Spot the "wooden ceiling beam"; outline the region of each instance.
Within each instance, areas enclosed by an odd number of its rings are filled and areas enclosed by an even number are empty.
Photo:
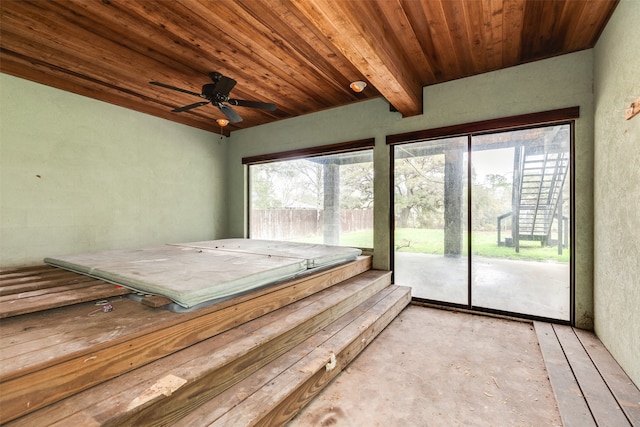
[[[301,61],[324,78],[318,87],[322,87],[329,91],[334,91],[340,96],[341,100],[358,100],[357,96],[349,89],[349,82],[363,78],[358,70],[341,55],[330,42],[326,41],[310,21],[289,4],[288,0],[271,0],[267,3],[253,0],[240,0],[239,4],[251,14],[255,20],[259,21],[280,37],[276,44],[286,45],[287,49],[299,56]]]
[[[316,26],[323,36],[335,46],[399,112],[408,117],[422,114],[422,86],[410,66],[404,66],[407,60],[400,55],[401,50],[385,45],[384,28],[379,28],[375,31],[370,31],[371,22],[361,16],[359,2],[337,2],[329,0],[292,0],[291,4],[308,18]]]
[[[377,16],[384,19],[384,26],[389,28],[391,33],[395,38],[394,43],[404,48],[400,51],[406,51],[403,64],[411,63],[415,69],[416,75],[422,87],[437,81],[432,63],[425,57],[425,51],[418,40],[417,31],[413,26],[415,22],[411,22],[404,5],[401,0],[376,0],[372,5],[372,9]],[[386,31],[385,33],[386,38],[390,37]],[[414,3],[418,2],[409,1]]]

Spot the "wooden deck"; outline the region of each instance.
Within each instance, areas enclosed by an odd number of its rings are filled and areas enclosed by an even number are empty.
[[[0,270],[0,319],[43,310],[128,294],[130,290],[96,279],[46,265],[39,265],[22,268],[5,268]]]
[[[389,272],[371,270],[371,257],[359,257],[356,261],[283,283],[188,313],[177,313],[143,304],[121,296],[122,290],[104,282],[99,285],[117,293],[108,296],[100,294],[99,299],[107,298],[114,309],[106,312],[82,295],[84,287],[77,289],[75,302],[70,296],[61,306],[52,307],[46,298],[20,314],[16,312],[2,320],[0,366],[0,424],[15,425],[164,425],[176,423],[186,417],[200,417],[203,410],[212,424],[211,414],[234,420],[234,425],[257,425],[289,419],[376,336],[410,302],[410,289],[391,285]],[[63,286],[68,296],[75,294],[69,286],[75,283],[90,283],[77,274],[40,266],[26,269],[6,269],[2,271],[3,289],[24,284],[42,290],[41,295],[54,294]],[[0,310],[20,299],[21,293],[5,292],[8,298],[0,302]],[[244,388],[242,394],[250,403],[239,405],[237,393],[230,390],[240,382]],[[280,383],[278,398],[263,389]],[[237,408],[244,405],[250,413],[237,414]]]
[[[283,425],[345,368],[410,302],[410,288],[390,285],[390,272],[371,270],[371,257],[360,257],[356,261],[270,287],[189,313],[175,313],[126,298],[127,289],[47,266],[0,270],[1,351],[0,356],[0,424],[12,426],[57,425],[235,425]],[[640,426],[640,393],[594,334],[564,326],[535,322],[535,329],[564,426]],[[108,299],[114,310],[104,312],[96,300]]]
[[[556,325],[540,322],[534,322],[536,332],[563,422],[565,427],[612,426],[620,427],[627,426],[640,426],[640,392],[596,336],[590,332],[561,325]]]

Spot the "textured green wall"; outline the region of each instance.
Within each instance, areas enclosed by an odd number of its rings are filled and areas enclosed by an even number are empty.
[[[385,136],[391,134],[574,106],[580,106],[581,117],[576,124],[576,286],[577,324],[585,328],[592,328],[593,316],[592,282],[593,262],[593,181],[592,177],[593,169],[593,52],[589,50],[424,88],[424,114],[404,119],[397,113],[390,112],[387,103],[381,99],[361,103],[235,132],[230,136],[229,157],[229,236],[244,236],[246,228],[244,211],[246,195],[245,169],[241,164],[242,157],[312,146],[374,137],[376,141],[374,152],[375,184],[374,250],[374,267],[387,270],[390,266],[389,195],[389,150],[385,143]]]
[[[640,21],[640,0],[622,0],[618,6],[594,50],[595,110],[595,191],[594,195],[595,215],[594,237],[595,241],[594,287],[595,311],[595,331],[606,346],[636,384],[640,387],[640,115],[628,121],[624,117],[624,108],[640,96],[640,39],[635,35]]]
[[[0,266],[40,263],[44,256],[212,238],[224,233],[226,209],[221,207],[225,196],[226,142],[216,135],[0,73]]]

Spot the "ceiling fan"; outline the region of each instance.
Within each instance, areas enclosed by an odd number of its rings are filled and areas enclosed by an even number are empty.
[[[272,103],[235,99],[229,97],[230,92],[236,84],[236,80],[216,72],[212,72],[208,75],[214,83],[203,84],[201,93],[198,93],[166,84],[154,81],[148,82],[151,84],[173,90],[185,93],[206,99],[207,100],[198,102],[171,110],[173,112],[181,112],[209,104],[210,103],[218,107],[224,115],[228,118],[230,122],[235,123],[242,121],[242,119],[233,109],[230,105],[245,107],[256,108],[271,111],[276,110],[276,105]]]

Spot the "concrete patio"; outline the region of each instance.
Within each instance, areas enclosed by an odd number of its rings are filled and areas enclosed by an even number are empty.
[[[472,256],[472,302],[473,306],[566,321],[570,320],[569,264],[549,262],[525,261]],[[394,281],[397,285],[412,286],[412,297],[459,304],[468,304],[468,259],[464,257],[446,257],[437,255],[403,252],[395,252]]]

